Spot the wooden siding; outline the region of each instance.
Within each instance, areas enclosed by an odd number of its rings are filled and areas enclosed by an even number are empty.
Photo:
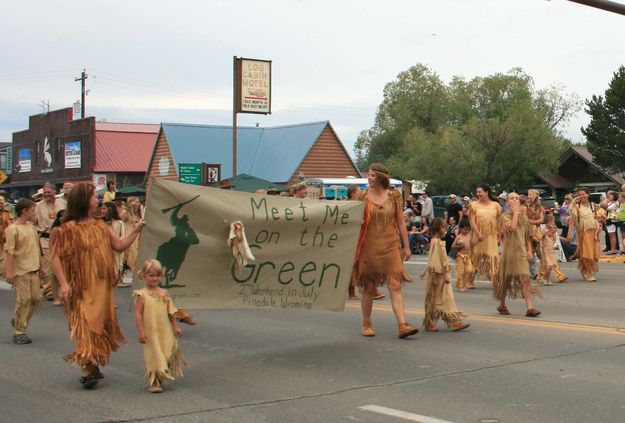
[[[157,139],[154,152],[151,159],[146,177],[145,185],[147,191],[149,188],[149,183],[152,178],[163,178],[169,180],[178,181],[178,175],[170,148],[164,131],[161,128]],[[169,171],[167,176],[161,176],[159,170],[159,162],[162,157],[166,157],[169,161]]]
[[[306,178],[319,177],[332,177],[343,178],[349,176],[361,177],[359,173],[336,134],[330,125],[327,125],[302,162],[288,182],[290,184],[296,183],[301,172]]]
[[[19,149],[32,148],[31,167],[31,172],[13,172],[11,183],[20,186],[40,186],[47,181],[58,184],[68,180],[89,180],[91,177],[95,154],[94,145],[95,118],[91,117],[83,119],[73,120],[71,107],[29,117],[29,129],[13,133],[13,166],[18,164]],[[64,142],[81,141],[81,167],[77,169],[65,169],[65,159]],[[44,140],[47,136],[51,147],[52,163],[52,171],[42,172]]]

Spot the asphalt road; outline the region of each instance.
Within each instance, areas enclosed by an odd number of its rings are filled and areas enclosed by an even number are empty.
[[[522,300],[510,301],[511,316],[497,316],[488,281],[478,283],[478,289],[455,295],[459,307],[470,314],[471,329],[455,334],[441,325],[440,333],[421,332],[413,338],[400,341],[388,299],[375,303],[374,324],[377,334],[374,338],[361,337],[359,303],[350,301],[344,313],[253,310],[194,310],[198,326],[183,326],[182,351],[190,363],[183,378],[165,385],[165,394],[147,394],[142,353],[129,307],[130,289],[117,288],[118,314],[128,341],[103,370],[106,376],[95,391],[84,391],[79,383],[79,371],[62,361],[62,356],[72,351],[62,310],[48,303],[34,316],[29,333],[34,343],[20,347],[12,343],[9,323],[15,295],[0,282],[0,320],[5,323],[0,340],[0,422],[96,422],[139,421],[164,422],[379,422],[625,422],[625,368],[623,364],[625,349],[625,264],[602,264],[598,283],[583,283],[572,262],[563,266],[571,281],[543,289],[545,297],[536,304],[544,312],[538,320],[525,318]],[[417,255],[406,267],[416,280],[405,288],[409,322],[421,323],[423,304],[423,283],[417,276],[423,271],[425,258]]]

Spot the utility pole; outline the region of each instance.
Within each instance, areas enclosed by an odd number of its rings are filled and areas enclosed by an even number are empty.
[[[240,82],[239,62],[240,62],[237,56],[233,56],[233,125],[233,173],[232,177],[237,176],[237,136],[238,138],[237,130],[238,132],[237,123],[237,114],[239,111],[240,106],[239,103],[241,92],[240,94],[241,87],[239,86]]]
[[[81,81],[81,119],[86,117],[85,116],[85,112],[86,84],[86,78],[87,80],[88,76],[86,73],[86,69],[83,69],[82,73],[80,78],[75,78],[75,81]]]

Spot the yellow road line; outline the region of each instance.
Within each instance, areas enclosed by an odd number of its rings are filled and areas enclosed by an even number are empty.
[[[621,328],[605,326],[560,322],[537,320],[530,320],[513,317],[504,317],[479,315],[471,314],[468,320],[471,322],[475,321],[499,324],[541,328],[546,329],[567,330],[571,331],[597,333],[600,334],[625,335],[625,328]],[[391,305],[383,305],[375,304],[372,309],[379,311],[392,312]],[[424,314],[423,310],[409,307],[405,309],[406,313],[422,316]],[[360,309],[360,305],[352,304],[347,304],[345,308]]]

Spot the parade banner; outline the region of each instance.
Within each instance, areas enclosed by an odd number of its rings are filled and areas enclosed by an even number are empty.
[[[151,183],[145,217],[147,223],[141,234],[138,269],[146,258],[157,258],[166,270],[161,287],[166,288],[178,307],[193,308],[260,308],[343,311],[345,304],[364,207],[362,202],[313,200],[245,193],[155,179]],[[229,244],[229,239],[239,240],[242,226],[250,249],[245,249],[242,242]],[[255,257],[246,264],[240,262],[248,258],[246,251]],[[235,257],[240,260],[238,269]]]

